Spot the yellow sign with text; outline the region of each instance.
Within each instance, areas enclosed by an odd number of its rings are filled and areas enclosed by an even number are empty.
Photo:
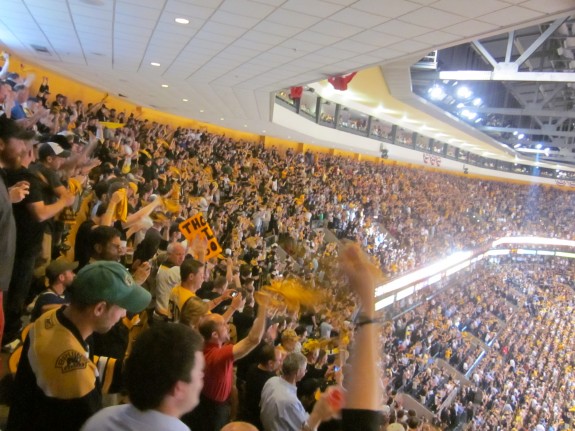
[[[206,259],[219,255],[222,251],[222,250],[211,228],[201,213],[200,213],[179,224],[179,229],[188,241],[188,242],[192,242],[197,235],[203,235],[206,239],[208,243],[206,254]]]

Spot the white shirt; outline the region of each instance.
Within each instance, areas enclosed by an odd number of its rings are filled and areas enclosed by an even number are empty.
[[[131,404],[115,406],[102,409],[88,420],[81,429],[81,431],[160,431],[164,430],[175,431],[191,431],[188,427],[176,417],[167,415],[155,410],[140,411]]]
[[[170,294],[173,288],[181,284],[180,267],[176,266],[168,267],[164,265],[160,265],[156,278],[156,288],[155,292],[156,306],[156,310],[163,312],[167,312],[169,304],[169,300]]]
[[[265,431],[299,431],[307,420],[309,416],[301,403],[297,397],[297,387],[291,384],[282,378],[277,376],[269,379],[262,390],[260,405],[260,417]]]

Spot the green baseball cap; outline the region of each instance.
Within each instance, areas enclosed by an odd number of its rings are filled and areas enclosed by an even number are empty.
[[[83,304],[94,304],[101,301],[105,301],[123,308],[130,312],[135,313],[142,311],[148,306],[151,300],[151,294],[136,283],[126,268],[118,262],[110,261],[98,261],[81,268],[69,289],[72,301]]]
[[[77,262],[71,262],[63,258],[57,258],[59,259],[52,260],[46,269],[46,274],[49,278],[54,279],[59,275],[69,270],[74,270],[78,267],[79,263]]]

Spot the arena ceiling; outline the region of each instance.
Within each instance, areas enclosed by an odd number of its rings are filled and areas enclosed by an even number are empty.
[[[431,104],[413,98],[409,67],[431,51],[480,40],[493,40],[511,31],[538,27],[545,31],[545,25],[575,13],[573,0],[293,0],[3,0],[0,15],[0,42],[10,51],[28,60],[107,92],[118,94],[139,105],[240,130],[309,142],[310,137],[273,123],[274,91],[292,86],[319,83],[327,77],[375,67],[385,79],[382,93],[372,91],[370,85],[358,83],[368,108],[372,105],[396,106],[401,119],[419,122],[418,127],[441,131],[452,144],[472,142],[478,152],[488,152],[499,158],[514,158],[515,151],[462,121],[447,117]],[[506,46],[508,38],[504,37],[502,44]]]

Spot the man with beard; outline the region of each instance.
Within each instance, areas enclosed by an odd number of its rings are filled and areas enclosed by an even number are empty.
[[[5,168],[13,166],[19,166],[18,162],[25,151],[25,141],[33,137],[34,133],[22,129],[13,121],[4,116],[0,116],[0,301],[4,292],[7,291],[12,276],[15,256],[16,240],[16,227],[13,213],[12,204],[21,201],[28,193],[29,183],[17,184],[9,190],[6,185]],[[0,342],[4,329],[4,316],[3,309],[0,309]],[[0,89],[4,88],[0,81]]]

